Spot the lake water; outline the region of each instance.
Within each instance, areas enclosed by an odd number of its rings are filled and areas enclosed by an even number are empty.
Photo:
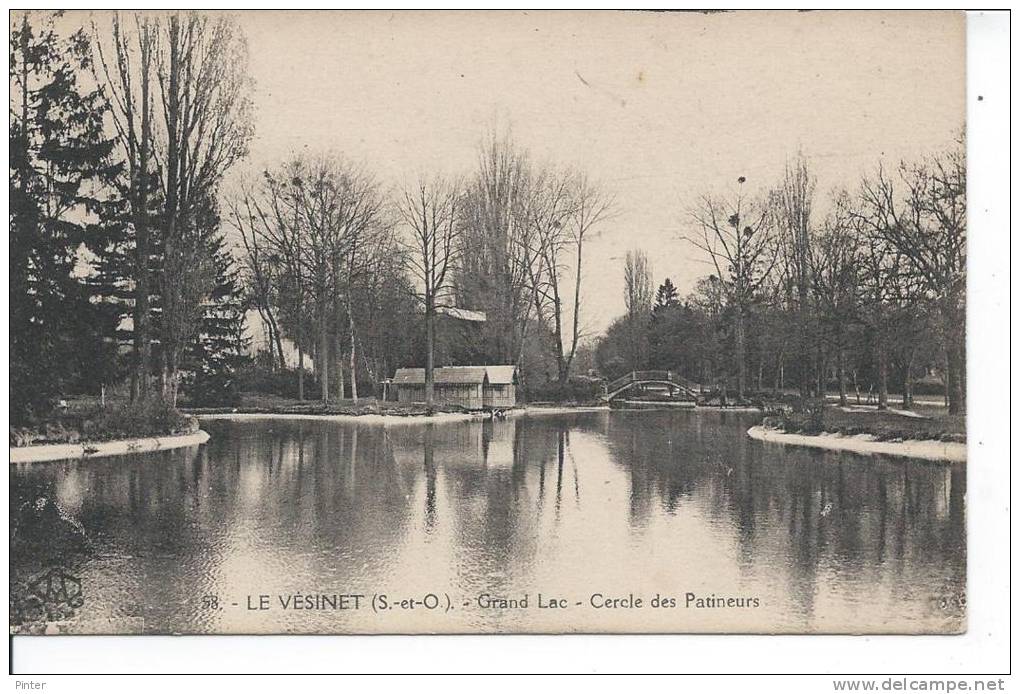
[[[203,420],[212,438],[204,447],[122,457],[11,466],[12,503],[22,514],[12,557],[12,579],[26,581],[49,566],[60,566],[81,581],[84,603],[62,627],[71,632],[390,632],[589,631],[944,632],[965,628],[965,468],[951,465],[764,444],[745,437],[757,415],[711,411],[602,411],[484,421],[382,425],[300,420]],[[35,513],[53,499],[65,518]],[[526,598],[527,609],[499,602]]]

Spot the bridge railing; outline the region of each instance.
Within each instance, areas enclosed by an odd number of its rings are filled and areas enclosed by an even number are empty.
[[[610,382],[606,386],[606,390],[611,393],[628,384],[634,381],[634,372],[630,372]]]
[[[650,381],[668,382],[686,389],[693,393],[701,390],[701,385],[691,381],[670,370],[640,370],[627,373],[607,384],[606,393],[614,393],[632,383]]]

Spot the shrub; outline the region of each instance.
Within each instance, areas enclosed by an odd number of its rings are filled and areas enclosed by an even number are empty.
[[[804,407],[807,417],[807,425],[809,433],[819,433],[823,431],[825,415],[825,401],[821,399],[814,399],[805,402]]]
[[[9,432],[9,443],[12,447],[39,444],[77,443],[84,441],[101,441],[159,436],[190,432],[197,429],[197,420],[181,413],[157,397],[143,402],[133,403],[124,401],[102,406],[98,404],[80,405],[55,413],[52,418],[30,427],[10,427]]]
[[[298,398],[298,370],[294,368],[271,370],[259,365],[253,365],[238,372],[236,376],[236,382],[238,391],[272,394],[288,398]],[[313,373],[306,371],[304,379],[305,397],[312,397],[320,391],[319,384]]]
[[[130,404],[121,404],[97,409],[83,416],[80,429],[83,439],[94,441],[146,437],[188,432],[195,428],[195,422],[193,418],[183,415],[172,406],[158,398],[153,398],[143,402]]]
[[[965,418],[961,416],[941,416],[929,418],[906,417],[895,413],[878,411],[846,412],[836,407],[820,405],[818,400],[808,401],[805,412],[791,412],[778,417],[766,417],[766,426],[778,424],[785,431],[792,433],[817,434],[825,431],[848,436],[868,434],[882,441],[904,440],[933,440],[966,442]]]
[[[944,396],[946,391],[946,385],[939,380],[929,379],[923,379],[914,382],[912,386],[912,393],[916,396]]]
[[[237,377],[233,374],[221,374],[197,375],[186,390],[187,404],[194,407],[235,406],[240,405],[241,393]]]
[[[529,402],[540,402],[544,401],[581,403],[598,401],[602,393],[602,381],[598,379],[582,378],[570,378],[565,385],[553,380],[540,384],[526,384],[523,389],[525,399]]]

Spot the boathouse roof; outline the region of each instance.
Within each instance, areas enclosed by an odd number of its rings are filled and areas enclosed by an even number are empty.
[[[517,367],[513,365],[491,365],[484,367],[488,378],[488,382],[492,385],[506,385],[516,383],[516,377]]]
[[[516,367],[512,365],[494,365],[492,366],[458,366],[438,367],[434,369],[434,384],[484,384],[499,385],[515,383]],[[398,368],[392,382],[399,385],[419,385],[425,383],[425,368]]]
[[[453,367],[439,367],[434,369],[434,384],[483,384],[486,379],[486,368],[479,366],[455,366]],[[393,382],[399,385],[416,385],[425,383],[425,368],[401,368],[396,371]]]

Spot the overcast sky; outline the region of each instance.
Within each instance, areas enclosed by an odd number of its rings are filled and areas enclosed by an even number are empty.
[[[617,194],[617,214],[589,247],[584,280],[584,323],[601,330],[623,310],[622,258],[628,248],[643,248],[651,256],[656,284],[669,275],[684,293],[708,270],[695,249],[679,238],[686,228],[685,212],[700,193],[726,189],[741,175],[753,189],[775,184],[787,159],[799,150],[809,158],[821,196],[834,186],[854,183],[882,159],[891,162],[948,146],[964,121],[964,17],[957,13],[737,13],[712,15],[645,13],[399,13],[253,12],[242,15],[256,88],[256,136],[244,168],[259,169],[299,150],[332,150],[368,164],[385,183],[395,186],[418,172],[468,173],[474,165],[480,141],[488,130],[510,128],[517,143],[538,160],[583,167]]]

